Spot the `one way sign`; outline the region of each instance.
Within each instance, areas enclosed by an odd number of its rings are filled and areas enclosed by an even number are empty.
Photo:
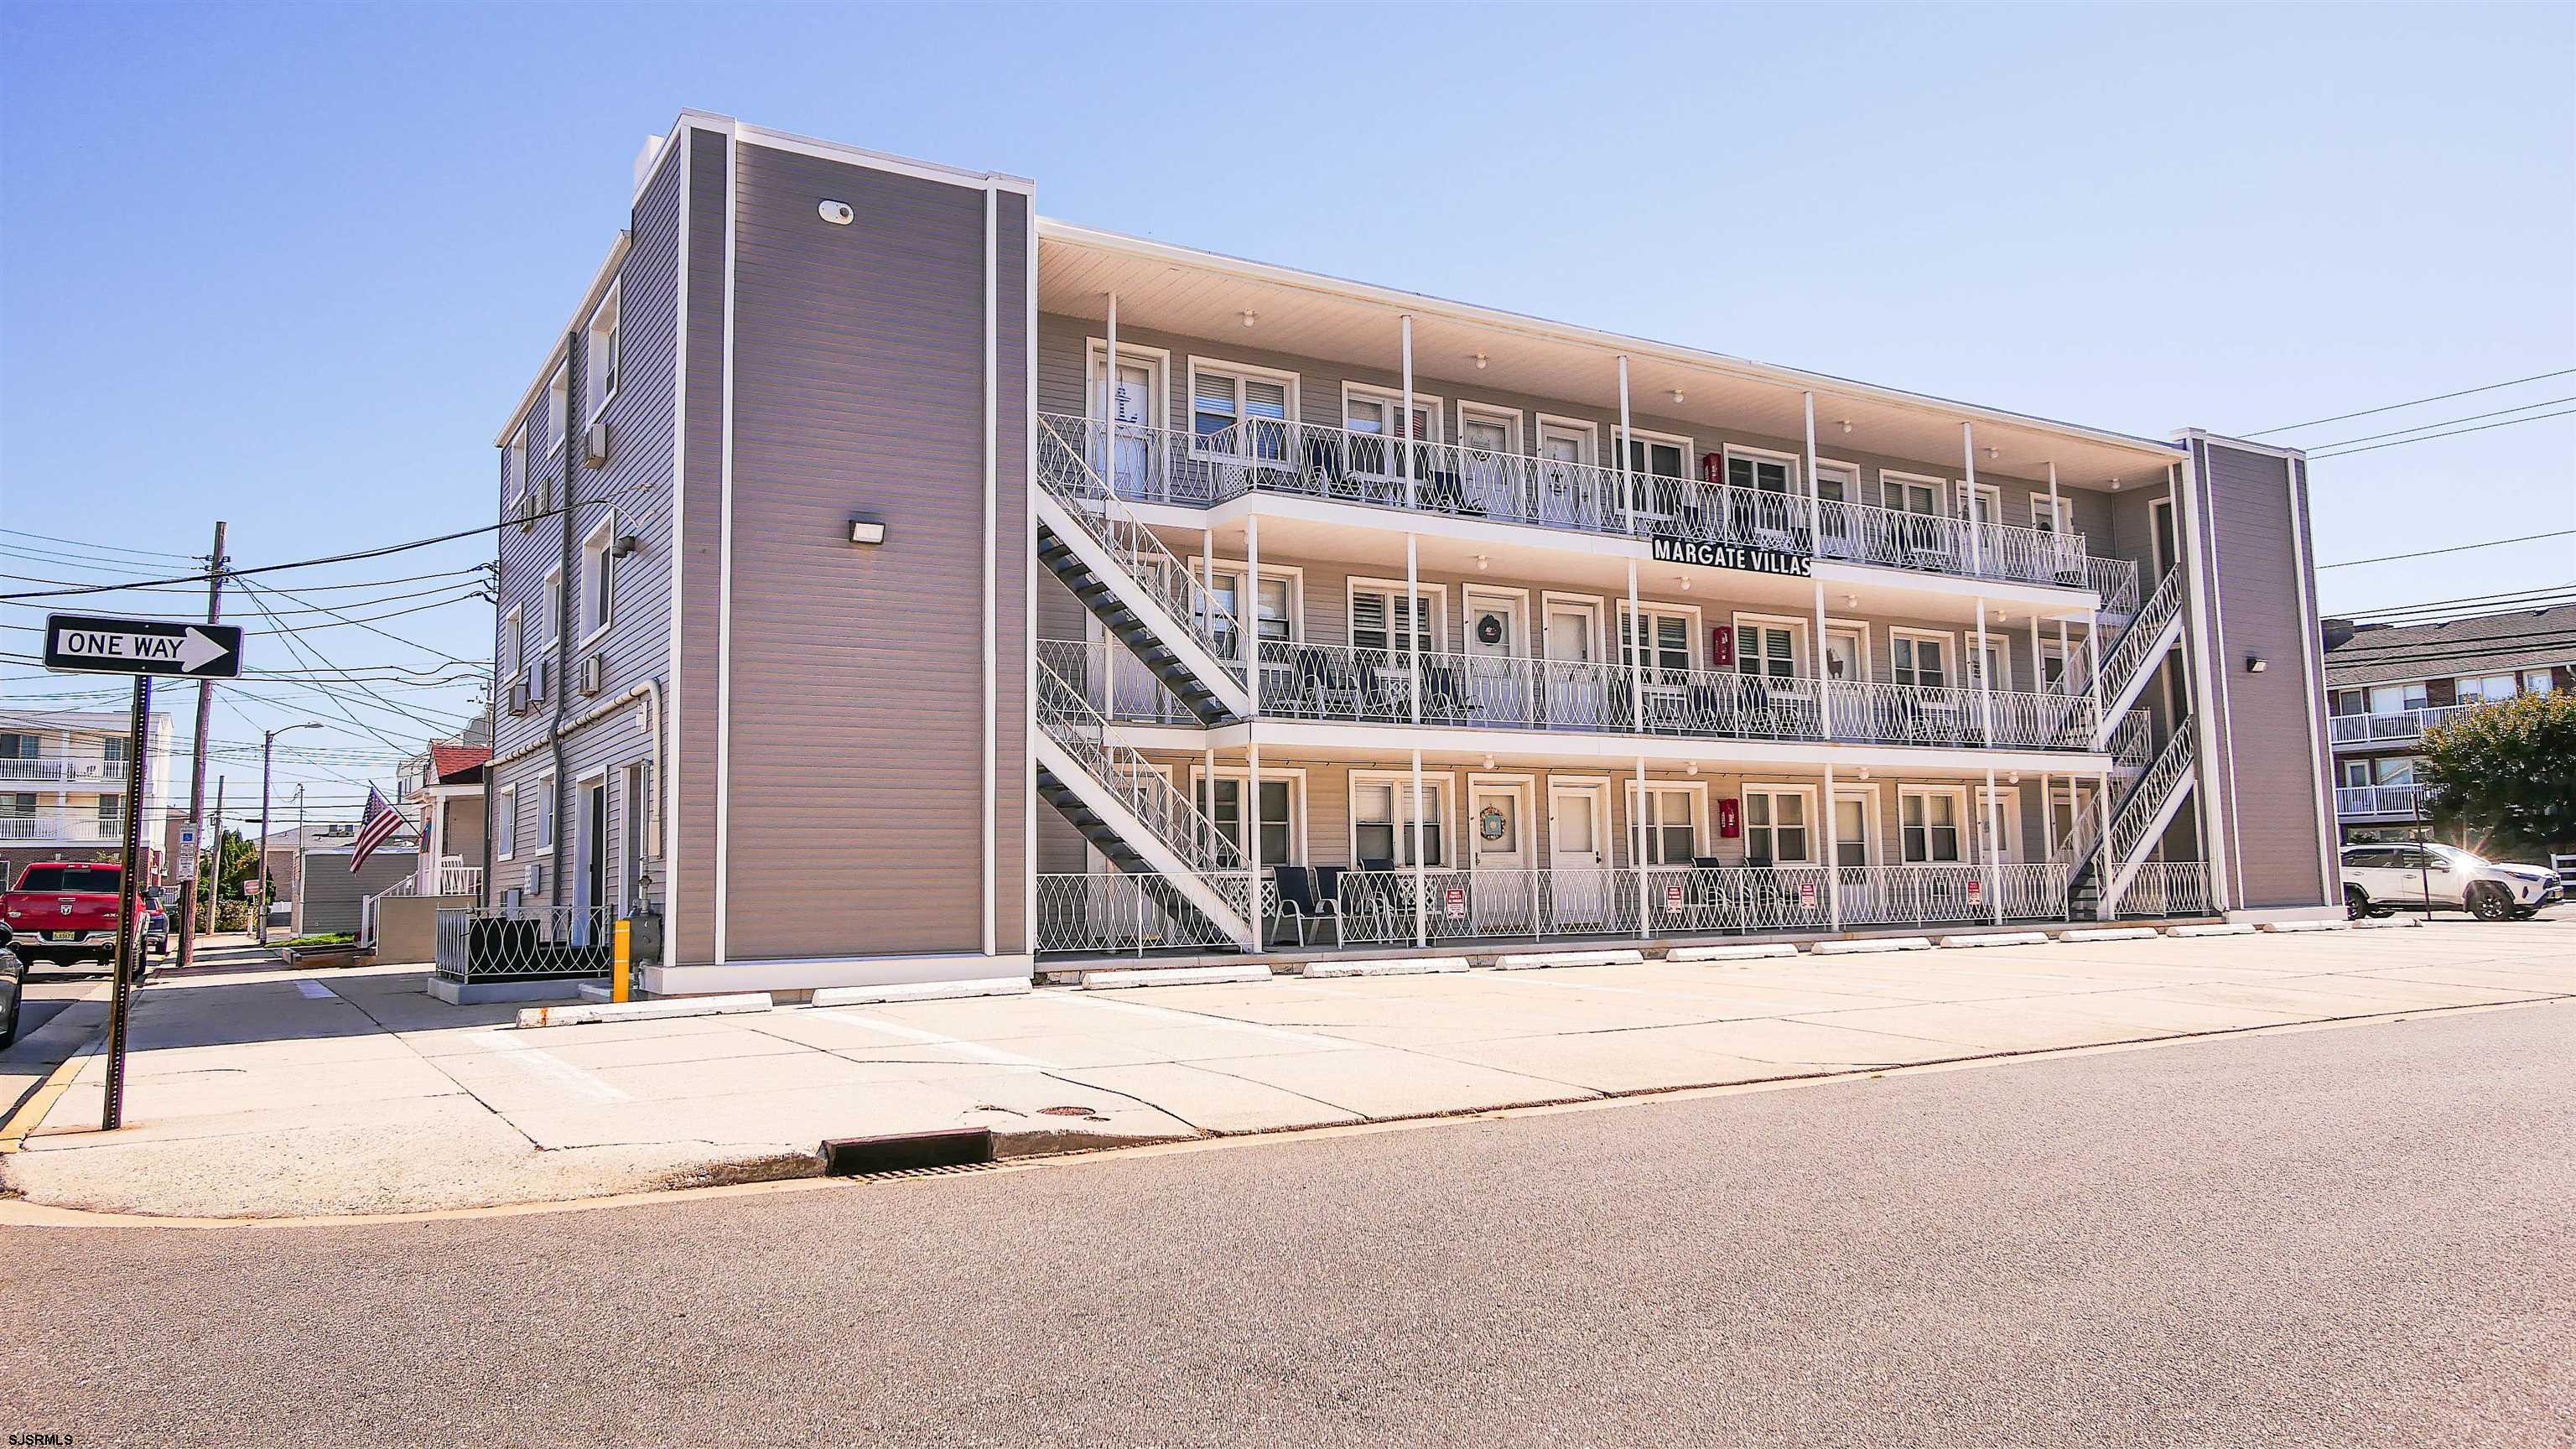
[[[240,674],[242,631],[238,626],[59,614],[48,616],[44,644],[44,663],[48,668],[66,671],[233,679]]]

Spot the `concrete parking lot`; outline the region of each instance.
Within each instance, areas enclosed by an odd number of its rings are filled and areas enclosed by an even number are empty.
[[[2330,1022],[2563,999],[2576,993],[2576,919],[2212,938],[2180,938],[1756,960],[1085,991],[1044,989],[1026,996],[515,1029],[511,1007],[450,1008],[424,995],[418,970],[238,973],[156,984],[139,999],[125,1130],[97,1133],[104,1072],[96,1056],[79,1065],[0,1172],[29,1203],[107,1211],[211,1216],[413,1211],[813,1173],[821,1139],[968,1125],[992,1127],[1017,1152],[1340,1125]]]

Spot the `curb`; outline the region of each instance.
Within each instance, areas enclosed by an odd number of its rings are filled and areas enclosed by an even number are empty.
[[[1367,977],[1466,972],[1470,964],[1465,957],[1426,957],[1360,961],[1308,962],[1301,971],[1302,976],[1310,978]]]
[[[1933,949],[1933,941],[1928,937],[1915,936],[1818,941],[1809,950],[1817,955],[1863,954]]]
[[[519,1011],[513,1026],[523,1029],[556,1026],[697,1017],[769,1011],[774,1003],[766,992],[735,995],[526,1008]]]
[[[1972,935],[1951,935],[1938,938],[1937,946],[1954,949],[2044,944],[2050,940],[2044,931]]]
[[[104,1049],[107,1033],[103,1023],[91,1039],[57,1065],[5,1121],[0,1121],[0,1156],[21,1151],[24,1142],[42,1123],[69,1088],[88,1059]]]
[[[991,997],[1025,994],[1033,990],[1027,977],[1006,977],[919,984],[816,988],[808,1005],[825,1007]]]
[[[1217,966],[1162,969],[1117,969],[1086,971],[1079,974],[1078,988],[1085,990],[1122,989],[1135,987],[1209,984],[1261,983],[1272,980],[1272,972],[1267,965],[1255,963],[1238,966]]]
[[[1496,970],[1511,970],[1627,964],[1643,964],[1643,953],[1635,949],[1613,949],[1608,950],[1514,954],[1499,956],[1492,965]]]
[[[1664,958],[1668,962],[1693,963],[1793,957],[1799,954],[1796,946],[1789,943],[1772,944],[1682,947],[1671,949]]]

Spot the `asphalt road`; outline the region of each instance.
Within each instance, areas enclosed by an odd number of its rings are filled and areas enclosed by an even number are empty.
[[[1659,1443],[1917,1445],[2565,1445],[2576,1430],[2576,1008],[2534,1006],[1749,1094],[970,1175],[563,1214],[329,1229],[12,1230],[0,1246],[1,1429],[121,1443]]]

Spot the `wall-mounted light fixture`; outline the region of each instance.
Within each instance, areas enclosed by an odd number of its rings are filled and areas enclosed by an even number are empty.
[[[1847,419],[1839,420],[1839,427],[1842,434],[1849,435],[1853,430],[1853,425],[1851,421]]]
[[[1674,404],[1679,405],[1685,401],[1685,395],[1682,389],[1676,388],[1671,390],[1671,398]]]
[[[621,559],[633,554],[641,546],[638,536],[630,533],[620,535],[616,538],[611,550],[612,556]]]
[[[881,521],[867,518],[853,518],[850,522],[849,539],[852,544],[873,546],[882,544],[887,536],[887,525]]]
[[[2261,673],[2266,671],[2268,667],[2268,661],[2259,655],[2250,653],[2246,656],[2245,667],[2249,673]]]
[[[1472,359],[1477,370],[1485,370],[1488,365],[1488,355],[1480,351],[1472,355]]]
[[[818,215],[829,224],[844,226],[851,224],[855,215],[854,209],[846,202],[826,199],[818,203]]]
[[[1240,314],[1242,325],[1248,329],[1254,327],[1257,321],[1257,313],[1251,309],[1245,309]]]

